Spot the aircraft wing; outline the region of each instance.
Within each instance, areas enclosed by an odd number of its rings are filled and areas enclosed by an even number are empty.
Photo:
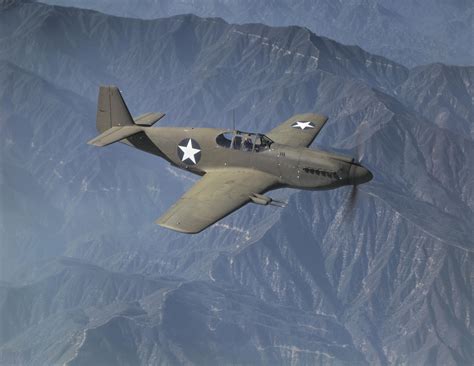
[[[266,134],[272,140],[279,144],[287,145],[295,147],[308,147],[314,140],[328,119],[326,116],[314,114],[300,114],[292,117]]]
[[[244,205],[250,201],[250,196],[254,193],[258,194],[274,188],[278,183],[278,179],[271,175],[261,172],[248,169],[229,169],[212,171],[207,173],[189,190],[161,217],[155,222],[159,225],[173,230],[185,233],[198,233]]]

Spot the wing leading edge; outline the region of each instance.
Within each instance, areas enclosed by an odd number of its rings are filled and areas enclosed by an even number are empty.
[[[299,114],[292,117],[266,134],[271,139],[277,143],[297,147],[308,147],[314,140],[328,119],[326,116],[309,113],[307,114]]]
[[[226,169],[208,172],[189,190],[162,216],[155,222],[159,225],[173,230],[185,233],[198,233],[241,207],[250,201],[249,196],[255,193],[262,193],[275,187],[278,183],[278,179],[271,175],[265,173],[247,169]]]

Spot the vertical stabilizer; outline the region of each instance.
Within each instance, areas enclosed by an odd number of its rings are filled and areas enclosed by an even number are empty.
[[[134,124],[133,119],[125,103],[119,90],[116,86],[101,86],[99,90],[96,124],[97,130],[101,133],[115,126],[133,126]]]

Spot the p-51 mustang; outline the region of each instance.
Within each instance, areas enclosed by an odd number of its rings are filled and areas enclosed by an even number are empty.
[[[353,158],[338,155],[308,148],[326,122],[328,117],[315,114],[302,114],[294,116],[266,134],[252,133],[211,128],[151,127],[164,117],[164,113],[149,113],[133,119],[118,88],[114,86],[101,86],[99,93],[96,125],[100,135],[88,143],[101,147],[118,141],[163,158],[177,167],[203,177],[173,205],[165,214],[155,222],[162,226],[182,233],[198,233],[249,202],[264,205],[277,205],[281,204],[264,194],[271,190],[284,187],[312,190],[326,190],[348,185],[358,185],[372,180],[372,174]]]

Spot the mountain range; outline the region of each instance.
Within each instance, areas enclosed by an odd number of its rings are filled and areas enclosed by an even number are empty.
[[[146,20],[117,17],[93,11],[18,0],[3,2],[0,12],[0,167],[1,203],[0,364],[128,365],[133,364],[380,364],[473,364],[473,294],[474,152],[473,100],[474,96],[474,67],[435,63],[410,68],[357,47],[344,45],[299,26],[273,27],[260,24],[230,24],[221,19],[184,15]],[[266,132],[295,113],[318,112],[331,117],[313,146],[358,157],[374,173],[374,181],[359,188],[355,209],[349,211],[350,188],[324,192],[275,191],[271,196],[288,200],[286,209],[247,206],[200,234],[185,237],[152,224],[196,179],[159,159],[119,144],[98,150],[85,143],[95,136],[96,91],[101,84],[118,84],[133,115],[157,110],[168,113],[161,125],[231,128],[233,110],[239,130]]]
[[[356,44],[373,53],[382,55],[410,67],[423,64],[437,62],[460,65],[472,65],[474,61],[474,6],[470,0],[451,0],[447,1],[431,0],[416,1],[364,0],[337,1],[331,0],[266,0],[257,2],[248,0],[203,0],[199,1],[187,0],[176,1],[168,0],[142,0],[138,2],[127,0],[44,0],[46,3],[92,9],[119,16],[152,19],[186,13],[191,13],[205,17],[220,17],[231,23],[263,23],[275,26],[285,26],[296,25],[306,27],[317,34],[325,36],[345,44]]]

